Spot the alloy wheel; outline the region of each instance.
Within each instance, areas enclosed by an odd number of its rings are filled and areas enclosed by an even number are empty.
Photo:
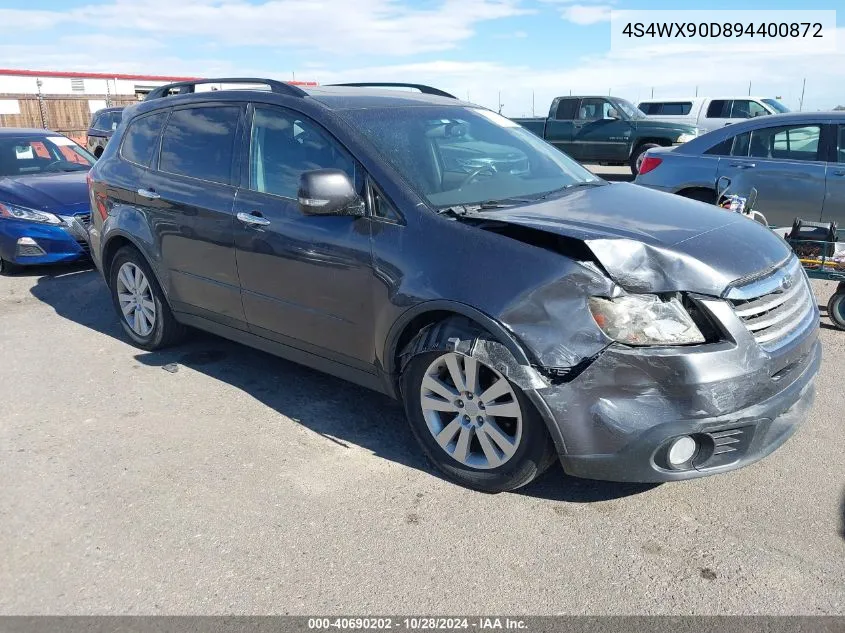
[[[156,319],[156,308],[149,282],[141,268],[131,262],[126,262],[120,267],[117,277],[117,296],[124,319],[135,334],[145,338],[154,330]]]
[[[436,358],[426,370],[420,389],[420,404],[428,429],[441,449],[462,465],[484,470],[500,467],[509,461],[517,451],[522,437],[522,411],[512,384],[495,369],[474,358],[451,352]]]

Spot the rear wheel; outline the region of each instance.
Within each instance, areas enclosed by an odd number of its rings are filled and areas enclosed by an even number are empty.
[[[641,165],[647,151],[661,146],[659,144],[651,143],[643,143],[636,148],[632,154],[630,162],[630,167],[633,175],[637,177]]]
[[[827,307],[828,315],[832,322],[840,329],[845,330],[845,287],[844,289],[841,283],[836,294],[831,296]]]
[[[110,266],[110,288],[114,305],[120,319],[121,325],[126,333],[136,346],[150,351],[166,347],[178,341],[184,333],[184,327],[176,321],[167,303],[164,295],[144,257],[134,248],[126,246],[120,249],[115,256]]]
[[[402,375],[402,395],[412,431],[425,453],[436,467],[449,479],[466,487],[492,493],[510,490],[526,485],[550,466],[555,456],[554,446],[543,421],[520,388],[505,377],[497,370],[478,359],[456,352],[443,350],[417,354],[411,359]]]

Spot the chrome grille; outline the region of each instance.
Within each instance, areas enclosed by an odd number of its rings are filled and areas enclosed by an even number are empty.
[[[727,296],[733,307],[736,315],[741,319],[757,341],[764,349],[771,350],[782,344],[811,317],[814,311],[814,297],[798,260],[794,259],[771,275],[748,284],[731,289]]]

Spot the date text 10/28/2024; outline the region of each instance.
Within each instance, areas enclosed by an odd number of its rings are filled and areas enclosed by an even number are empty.
[[[522,620],[517,618],[497,617],[417,617],[403,618],[381,617],[370,618],[364,617],[336,617],[332,618],[308,618],[308,629],[321,630],[339,629],[344,630],[426,630],[527,630],[527,624]]]

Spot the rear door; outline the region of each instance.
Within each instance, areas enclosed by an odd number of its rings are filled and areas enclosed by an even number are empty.
[[[836,221],[839,227],[845,227],[845,123],[834,126],[836,137],[834,150],[831,162],[828,162],[826,180],[826,193],[822,215],[822,221]]]
[[[821,140],[823,128],[822,124],[775,126],[758,128],[734,137],[730,157],[720,159],[718,177],[726,176],[732,180],[731,191],[745,196],[753,186],[758,192],[758,201],[755,207],[765,215],[770,224],[777,226],[789,226],[797,216],[813,221],[820,217],[825,194],[825,180],[827,165],[824,159]]]
[[[236,151],[245,104],[217,102],[173,108],[163,130],[159,155],[153,169],[146,174],[137,193],[139,203],[146,211],[163,272],[166,276],[174,310],[206,318],[235,328],[246,329],[236,265],[233,230],[233,205],[236,189],[233,183],[237,170]]]
[[[560,98],[554,115],[547,120],[545,132],[545,139],[559,149],[577,159],[573,146],[573,134],[574,120],[577,114],[579,98]]]

